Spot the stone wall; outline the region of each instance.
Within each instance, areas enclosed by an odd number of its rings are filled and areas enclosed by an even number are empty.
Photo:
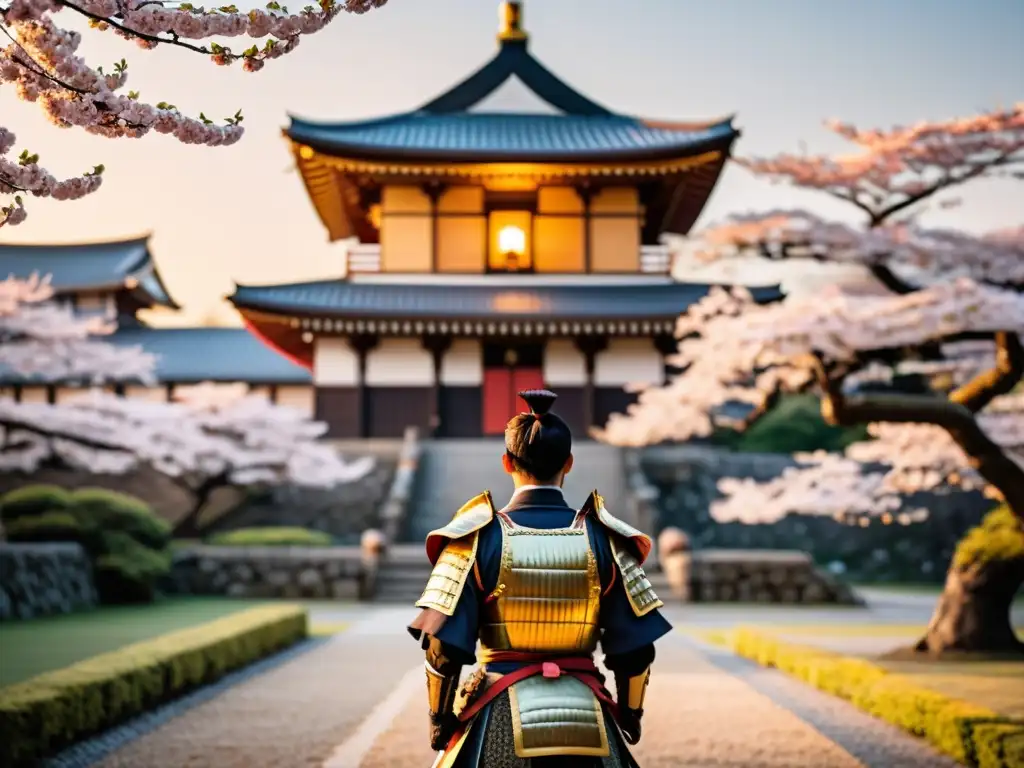
[[[769,481],[794,463],[789,456],[738,453],[710,446],[688,445],[650,447],[642,451],[641,463],[645,476],[657,490],[655,533],[673,525],[686,532],[694,550],[721,549],[794,550],[807,552],[818,565],[851,581],[876,582],[941,582],[957,542],[991,507],[993,503],[973,493],[918,494],[906,500],[905,511],[928,510],[928,515],[896,514],[891,520],[836,520],[829,516],[792,514],[771,522],[755,524],[714,522],[709,513],[712,502],[720,496],[716,485],[722,477],[749,477],[759,481]]]
[[[72,543],[17,544],[0,542],[0,621],[31,618],[92,608],[98,603],[88,558],[80,545]]]
[[[692,554],[690,577],[690,600],[694,602],[723,602],[803,604],[831,603],[836,604],[857,604],[861,602],[849,587],[816,568],[810,556],[802,552],[776,551],[707,550]]]
[[[367,561],[358,547],[233,547],[195,546],[178,552],[174,559],[171,589],[179,593],[198,595],[213,595],[246,598],[312,598],[357,599],[365,596],[364,584],[372,580],[376,563]]]

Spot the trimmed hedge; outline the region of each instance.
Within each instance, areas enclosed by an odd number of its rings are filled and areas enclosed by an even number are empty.
[[[40,484],[27,486],[10,491],[0,499],[0,520],[6,524],[25,516],[32,516],[65,510],[72,505],[71,494],[60,486]]]
[[[215,621],[128,646],[0,690],[0,766],[31,766],[66,746],[147,711],[198,686],[212,682],[227,673],[298,642],[308,636],[308,613],[298,605],[256,607]]]
[[[915,684],[910,678],[894,674],[866,660],[846,657],[817,648],[790,644],[759,630],[740,628],[731,637],[731,649],[739,655],[789,674],[825,692],[844,698],[868,713],[926,739],[942,752],[973,768],[1024,768],[1024,723],[1001,715],[984,707],[950,697]]]
[[[222,546],[256,547],[261,546],[307,546],[311,547],[332,546],[334,541],[331,535],[323,532],[297,527],[255,527],[253,528],[243,528],[211,535],[205,543],[209,545]]]
[[[155,597],[157,583],[171,571],[171,526],[140,499],[121,493],[99,488],[84,488],[68,492],[54,486],[33,486],[13,491],[0,499],[0,509],[13,508],[18,514],[5,525],[8,540],[15,542],[71,541],[82,545],[92,562],[95,583],[102,602],[109,604],[148,602]]]

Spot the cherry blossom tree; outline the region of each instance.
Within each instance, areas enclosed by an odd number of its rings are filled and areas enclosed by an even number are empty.
[[[738,402],[748,406],[748,416],[731,424],[741,430],[769,410],[783,392],[819,391],[825,420],[840,427],[867,424],[877,440],[849,447],[845,456],[801,457],[802,465],[763,487],[734,478],[721,483],[729,498],[712,511],[720,517],[750,520],[750,514],[778,515],[780,511],[891,514],[901,509],[905,493],[946,485],[981,488],[1004,501],[1014,517],[1015,538],[1024,537],[1024,468],[1017,452],[1024,421],[1018,398],[1005,399],[1024,377],[1024,228],[1021,224],[981,237],[954,231],[921,228],[917,222],[929,203],[956,205],[945,194],[984,176],[1024,179],[1024,104],[968,118],[871,131],[833,122],[830,127],[856,145],[856,152],[838,157],[780,157],[738,161],[749,170],[773,181],[820,191],[851,204],[865,216],[859,227],[826,220],[807,212],[781,210],[737,216],[700,234],[692,246],[705,261],[751,254],[774,260],[801,258],[863,266],[889,291],[878,296],[845,294],[837,288],[815,296],[760,308],[745,291],[715,292],[680,319],[677,334],[682,340],[676,362],[684,371],[665,387],[646,389],[625,417],[613,417],[598,436],[610,442],[638,445],[707,435]],[[987,562],[975,568],[951,567],[943,595],[919,650],[1023,650],[1009,625],[1009,601],[1024,580],[1024,547],[1008,567]],[[935,376],[937,392],[925,395],[857,391],[866,380],[884,381],[900,370]]]
[[[194,501],[191,511],[176,524],[176,536],[199,536],[199,517],[213,493],[222,487],[290,484],[326,488],[358,480],[374,468],[372,456],[346,462],[331,445],[317,440],[327,431],[325,423],[311,421],[299,410],[272,404],[263,396],[246,393],[246,385],[203,385],[175,389],[175,402],[148,402],[94,391],[57,406],[0,401],[0,425],[7,430],[7,440],[0,448],[0,468],[30,472],[44,465],[58,465],[117,475],[145,465],[173,479],[190,493]]]
[[[375,467],[371,456],[346,462],[330,444],[319,441],[327,425],[309,420],[301,411],[272,404],[263,396],[246,394],[246,385],[204,385],[176,388],[174,403],[157,403],[115,396],[95,387],[116,382],[154,383],[154,357],[137,348],[122,348],[101,339],[113,330],[113,324],[101,318],[82,317],[54,302],[48,281],[35,277],[25,281],[10,278],[0,284],[0,376],[25,382],[93,385],[79,396],[57,404],[19,402],[0,396],[0,471],[30,473],[44,466],[59,466],[102,474],[122,474],[144,466],[171,477],[192,495],[193,507],[177,527],[179,535],[197,535],[199,517],[213,493],[221,487],[290,484],[326,488],[358,480]]]
[[[626,415],[613,416],[596,437],[615,444],[638,445],[708,436],[719,423],[743,428],[763,414],[783,392],[819,391],[826,421],[840,426],[869,423],[875,441],[851,445],[844,456],[797,456],[800,466],[764,486],[742,479],[723,480],[720,487],[728,498],[711,511],[717,519],[762,522],[790,513],[904,515],[902,498],[908,493],[945,487],[978,488],[1005,502],[1019,525],[1024,516],[1024,411],[1021,394],[1010,394],[1024,376],[1024,297],[1019,291],[986,285],[964,277],[900,296],[849,296],[834,288],[814,297],[790,298],[779,304],[758,306],[744,289],[715,291],[680,319],[677,334],[683,338],[674,363],[684,370],[666,386],[644,390]],[[951,649],[1020,650],[1008,620],[1011,597],[1024,580],[1024,560],[1011,564],[992,561],[973,569],[951,569],[935,618],[918,648],[936,653]],[[879,378],[879,371],[924,370],[955,382],[983,362],[985,346],[966,353],[953,341],[972,336],[990,336],[988,366],[945,394],[864,393],[854,385]],[[749,415],[740,421],[725,416],[744,403]]]
[[[110,137],[140,137],[152,131],[172,135],[183,143],[222,146],[235,143],[243,133],[241,111],[217,124],[202,113],[195,117],[185,116],[173,105],[162,101],[152,105],[142,102],[137,91],[125,91],[128,65],[123,58],[105,72],[102,66],[92,66],[77,54],[82,34],[56,26],[55,17],[60,11],[86,18],[92,30],[111,32],[148,50],[165,44],[210,57],[214,64],[224,66],[239,62],[247,72],[258,72],[268,62],[293,51],[303,36],[318,32],[343,12],[360,13],[383,6],[388,0],[318,0],[318,6],[308,5],[299,13],[290,13],[275,0],[264,8],[244,12],[232,5],[209,9],[171,0],[0,0],[0,28],[10,44],[0,49],[0,85],[13,85],[21,99],[38,103],[50,120],[59,127],[79,126],[94,134]],[[14,157],[15,135],[0,124],[0,196],[12,199],[0,208],[0,226],[19,224],[26,216],[22,194],[70,201],[94,192],[101,185],[102,164],[79,176],[60,180],[40,165],[38,156],[26,150]],[[232,48],[211,39],[240,37],[252,45]]]

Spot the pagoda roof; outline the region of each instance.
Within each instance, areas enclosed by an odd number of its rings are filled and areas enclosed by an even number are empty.
[[[149,235],[131,239],[103,242],[56,244],[0,244],[0,275],[26,279],[34,273],[44,276],[49,274],[52,286],[57,294],[72,294],[80,292],[127,289],[146,307],[161,306],[179,310],[179,305],[171,298],[149,249]]]
[[[656,160],[686,156],[728,146],[738,134],[730,118],[706,125],[679,125],[623,115],[452,113],[435,114],[427,111],[417,111],[375,120],[344,123],[323,123],[294,119],[287,135],[294,140],[321,152],[368,159],[400,158],[405,161],[512,162],[602,162]]]
[[[550,160],[565,162],[636,161],[685,156],[728,146],[739,135],[730,118],[695,124],[652,120],[615,113],[587,97],[556,76],[529,52],[525,36],[501,39],[498,53],[465,80],[413,111],[378,119],[348,122],[317,122],[293,117],[286,133],[292,140],[324,153],[356,158],[477,162],[539,162]],[[488,113],[470,111],[515,77],[538,98],[561,114]]]
[[[121,346],[139,346],[156,356],[156,376],[159,381],[168,383],[231,382],[246,382],[254,384],[311,384],[310,371],[291,362],[263,343],[244,327],[138,328],[119,329],[105,340]]]
[[[542,278],[506,278],[502,276],[482,276],[476,280],[426,280],[403,282],[345,279],[263,286],[239,286],[229,299],[239,308],[280,314],[366,320],[442,319],[491,321],[496,320],[600,319],[655,320],[673,319],[709,293],[713,285],[676,282],[666,278],[618,278],[611,282],[591,279],[571,283],[560,281],[545,282]],[[779,286],[751,288],[756,300],[768,302],[783,297]]]
[[[157,328],[141,326],[119,329],[111,335],[101,338],[104,342],[123,347],[139,347],[156,357],[155,373],[157,381],[164,383],[194,384],[206,381],[221,382],[245,382],[253,384],[310,384],[312,380],[309,370],[294,363],[263,343],[245,328],[223,327]],[[0,370],[0,382],[7,384],[42,384],[41,379],[25,377],[10,371]]]

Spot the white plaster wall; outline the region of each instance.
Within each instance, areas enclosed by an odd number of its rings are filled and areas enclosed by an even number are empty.
[[[432,354],[424,348],[420,339],[384,338],[377,347],[370,351],[367,359],[366,382],[368,386],[429,386],[433,384],[434,376]]]
[[[271,401],[271,387],[268,385],[257,385],[250,388],[248,394],[251,396],[258,396],[268,401]]]
[[[279,386],[277,392],[277,404],[299,410],[311,418],[315,415],[315,390],[313,386],[297,385]]]
[[[662,383],[664,376],[664,364],[662,355],[656,350],[651,339],[611,339],[607,348],[596,355],[594,381],[596,386],[621,386],[631,383]]]
[[[314,381],[317,385],[330,386],[353,386],[358,384],[359,373],[358,356],[348,345],[344,338],[336,337],[320,337],[315,339],[314,356]]]
[[[451,386],[481,386],[483,379],[483,359],[481,343],[475,339],[456,339],[443,356],[440,374],[440,384]]]
[[[153,387],[139,386],[126,386],[124,391],[126,397],[155,402],[166,402],[168,398],[166,387],[162,386]]]
[[[545,384],[553,386],[583,386],[586,382],[586,358],[571,339],[552,339],[545,345],[543,361],[543,375]]]
[[[47,387],[22,387],[20,395],[20,402],[25,403],[48,403]]]

